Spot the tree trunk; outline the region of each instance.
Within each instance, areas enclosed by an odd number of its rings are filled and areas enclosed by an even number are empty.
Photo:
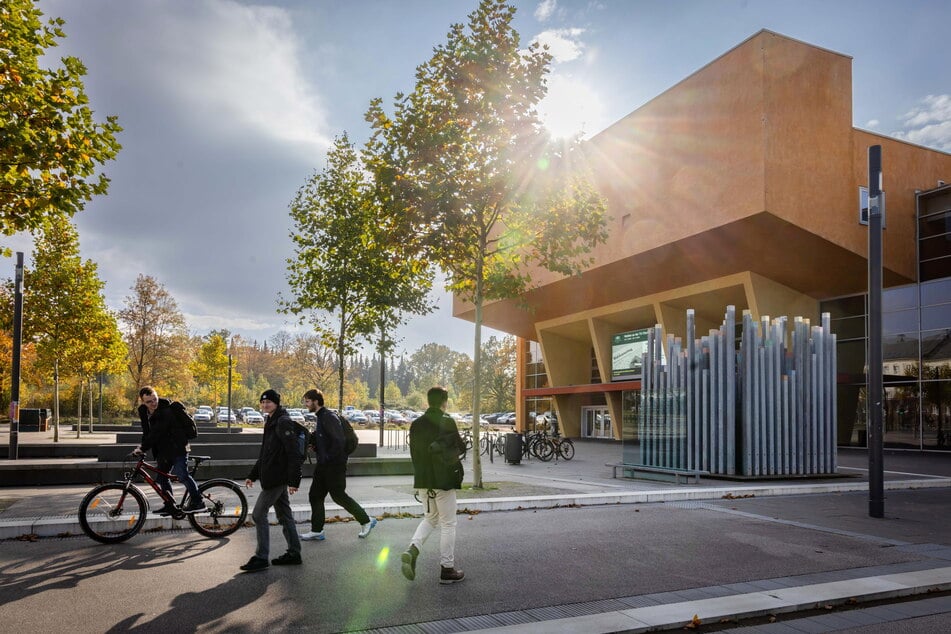
[[[79,383],[77,410],[76,439],[80,438],[81,432],[83,399],[84,395],[85,379],[80,376]]]
[[[54,423],[54,442],[58,442],[59,438],[59,420],[60,416],[59,405],[59,385],[58,362],[57,358],[54,362],[54,417],[53,415]]]
[[[340,329],[338,337],[338,410],[341,416],[343,415],[344,369],[344,358],[345,348],[344,344],[345,326],[345,318],[346,316],[345,309],[342,305],[341,310]]]
[[[480,417],[481,367],[481,335],[483,306],[481,278],[477,283],[474,303],[475,309],[475,325],[473,369],[472,408],[473,463],[473,488],[483,488],[480,438],[481,432]],[[490,446],[489,452],[490,458],[492,449]]]

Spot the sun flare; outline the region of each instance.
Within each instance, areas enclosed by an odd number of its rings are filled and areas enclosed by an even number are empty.
[[[579,135],[586,137],[598,131],[602,116],[602,103],[596,92],[583,82],[569,77],[561,77],[556,75],[549,77],[547,95],[538,105],[539,118],[554,139],[564,139]]]

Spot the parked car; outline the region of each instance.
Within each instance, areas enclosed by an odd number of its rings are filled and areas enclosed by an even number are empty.
[[[264,416],[259,412],[253,409],[249,409],[249,411],[244,411],[244,422],[250,424],[264,424]]]
[[[308,410],[302,410],[304,418],[306,422],[310,422],[317,423],[317,414]]]
[[[193,419],[196,423],[199,422],[211,422],[213,418],[214,414],[212,408],[209,406],[198,406],[195,411],[193,415]]]
[[[216,417],[219,423],[225,422],[237,422],[237,417],[234,411],[226,407],[219,407],[216,413]]]
[[[507,412],[498,416],[495,422],[496,425],[500,425],[513,426],[516,421],[516,412]]]
[[[344,414],[347,419],[353,424],[366,425],[369,420],[365,414],[362,411],[353,409],[349,411]]]
[[[364,414],[370,424],[379,424],[380,419],[378,410],[364,410]]]
[[[306,423],[306,420],[302,409],[294,408],[288,408],[287,410],[288,414],[293,421],[302,424]]]

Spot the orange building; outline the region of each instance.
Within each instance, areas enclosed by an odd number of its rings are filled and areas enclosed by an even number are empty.
[[[867,285],[867,227],[859,222],[861,191],[867,180],[867,147],[881,144],[887,197],[883,280],[887,288],[918,283],[918,193],[951,178],[951,155],[852,127],[852,58],[764,30],[756,34],[589,140],[587,146],[597,185],[608,202],[610,239],[593,253],[594,262],[581,276],[568,278],[545,271],[533,272],[538,286],[523,298],[535,310],[527,312],[510,299],[485,305],[484,324],[519,337],[518,427],[531,428],[535,415],[556,410],[562,431],[570,437],[622,438],[621,422],[635,415],[637,380],[612,381],[612,340],[617,334],[660,324],[666,334],[685,335],[685,309],[695,308],[698,333],[720,325],[727,304],[760,316],[802,316],[817,324],[824,302],[865,292]],[[840,366],[864,374],[864,348],[860,359],[840,353]],[[455,298],[454,316],[473,320],[473,307]]]

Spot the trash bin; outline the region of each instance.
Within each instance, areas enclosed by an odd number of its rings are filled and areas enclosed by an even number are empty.
[[[49,409],[21,409],[19,412],[20,416],[19,425],[19,431],[28,432],[47,431],[48,427]]]
[[[520,464],[522,452],[522,436],[516,433],[507,433],[505,437],[504,454],[506,462],[512,464]]]

